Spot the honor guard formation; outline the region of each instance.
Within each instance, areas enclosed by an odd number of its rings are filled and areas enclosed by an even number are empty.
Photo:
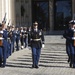
[[[26,27],[15,27],[14,25],[10,26],[7,25],[7,27],[4,22],[2,23],[0,23],[0,67],[5,67],[6,65],[6,59],[10,56],[16,51],[18,51],[22,49],[27,47],[31,47],[32,55],[32,61],[33,65],[32,63],[32,68],[38,68],[38,64],[40,57],[41,52],[41,48],[44,47],[44,38],[43,31],[42,30],[38,30],[38,23],[37,22],[33,23],[33,26],[28,28]]]
[[[32,26],[33,27],[26,28],[28,27],[18,27],[20,28],[13,26],[15,25],[9,26],[7,24],[7,27],[3,21],[1,24],[0,22],[0,67],[5,67],[6,65],[6,59],[10,56],[16,51],[18,51],[24,48],[29,47],[31,48],[32,56],[32,68],[39,68],[39,61],[41,52],[41,48],[44,48],[45,41],[43,31],[38,29],[38,24],[39,26],[38,22],[34,22]],[[75,20],[71,20],[69,23],[69,28],[65,30],[63,36],[66,40],[66,52],[68,56],[68,61],[69,65],[71,68],[75,68]]]
[[[10,56],[16,51],[18,51],[22,49],[27,47],[31,47],[32,57],[32,68],[39,68],[39,61],[41,52],[41,48],[44,48],[45,41],[43,31],[38,29],[38,22],[34,22],[32,26],[33,27],[26,28],[28,27],[20,27],[18,28],[13,25],[11,26],[6,26],[4,22],[0,23],[0,67],[5,67],[6,65],[6,59]],[[71,68],[75,68],[75,20],[71,20],[69,23],[69,28],[65,30],[63,36],[66,40],[66,52],[68,56],[68,61],[69,65]]]

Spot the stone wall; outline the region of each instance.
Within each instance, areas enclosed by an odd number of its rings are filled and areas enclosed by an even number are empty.
[[[30,26],[32,24],[32,20],[31,15],[32,14],[31,11],[31,0],[22,0],[24,1],[20,0],[18,1],[16,1],[16,6],[15,4],[16,11],[15,9],[16,13],[15,12],[16,16],[16,25],[19,26]],[[21,6],[23,6],[24,10],[24,14],[25,15],[21,16]]]

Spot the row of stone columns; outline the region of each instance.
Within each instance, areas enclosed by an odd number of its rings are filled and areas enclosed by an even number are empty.
[[[16,4],[15,3],[16,3],[16,0],[0,0],[0,10],[1,12],[0,12],[0,22],[2,22],[4,16],[6,12],[7,15],[6,15],[7,23],[6,24],[8,24],[9,21],[10,20],[10,24],[13,24],[16,25],[16,12],[15,9],[16,7],[15,6]],[[53,2],[54,2],[54,0],[49,0],[49,16],[51,16],[49,17],[50,19],[49,19],[50,21],[49,22],[50,22],[50,30],[53,30],[54,27],[53,27],[53,23],[55,22],[53,21],[54,19],[53,19],[53,16],[54,14],[52,12],[53,11]],[[27,17],[30,17],[26,21],[28,22],[31,23],[32,20],[31,20],[32,19],[32,16],[31,16],[31,10],[32,8],[30,8],[30,7],[28,8],[28,7],[26,7],[27,9],[26,10],[28,12],[29,15]],[[72,14],[73,14],[72,19],[75,19],[75,0],[72,0]],[[30,2],[29,3],[31,7],[31,0],[29,0]],[[28,10],[27,10],[28,9]],[[28,21],[29,20],[29,21]]]
[[[13,24],[11,23],[15,24],[15,0],[0,0],[0,24],[2,22],[5,15],[6,13],[6,26],[8,23],[10,19],[10,24]]]

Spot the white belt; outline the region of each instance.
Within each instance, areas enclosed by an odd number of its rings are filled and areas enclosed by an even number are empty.
[[[3,40],[5,38],[0,37],[0,40]]]
[[[73,40],[75,40],[75,37],[72,37]]]
[[[9,40],[10,40],[10,38],[6,38]]]
[[[40,41],[42,39],[31,39],[31,41]]]

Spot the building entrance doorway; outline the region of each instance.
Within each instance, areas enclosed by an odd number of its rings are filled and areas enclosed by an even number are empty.
[[[38,25],[39,29],[46,30],[46,31],[50,30],[49,21],[49,0],[32,0],[32,23],[36,21],[39,23],[39,27]]]
[[[68,23],[72,18],[72,0],[54,0],[54,30],[63,30],[67,28],[68,28]]]

